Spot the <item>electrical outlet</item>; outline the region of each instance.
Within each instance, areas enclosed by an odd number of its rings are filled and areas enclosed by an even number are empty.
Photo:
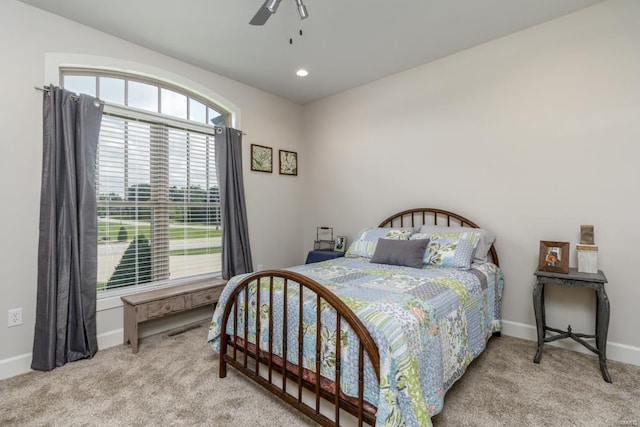
[[[18,326],[22,324],[22,308],[18,308],[16,309],[10,309],[8,312],[8,327]]]
[[[257,271],[262,271],[263,269],[263,264],[258,264],[257,267]]]

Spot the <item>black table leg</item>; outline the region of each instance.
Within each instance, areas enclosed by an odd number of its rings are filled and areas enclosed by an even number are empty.
[[[600,367],[603,378],[607,383],[613,383],[607,367],[606,360],[606,346],[608,331],[608,327],[610,315],[610,306],[607,294],[606,295],[604,288],[596,290],[597,299],[596,332],[596,345],[598,350]]]
[[[534,359],[534,363],[540,363],[545,335],[545,327],[546,329],[545,321],[544,298],[544,283],[537,279],[533,294],[533,301],[537,332],[537,351]]]

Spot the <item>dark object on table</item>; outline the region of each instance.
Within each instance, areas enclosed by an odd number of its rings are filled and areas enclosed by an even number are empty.
[[[315,263],[337,258],[342,257],[346,254],[342,251],[324,250],[313,250],[308,253],[305,264]]]

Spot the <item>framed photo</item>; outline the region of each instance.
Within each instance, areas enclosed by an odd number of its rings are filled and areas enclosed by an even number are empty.
[[[346,248],[346,236],[337,236],[336,241],[335,239],[334,251],[343,252],[345,252]]]
[[[263,172],[272,173],[273,158],[273,149],[270,147],[263,146],[255,144],[251,144],[251,170],[256,171]]]
[[[297,175],[297,153],[283,150],[279,150],[279,173],[283,175]]]
[[[569,264],[569,242],[540,241],[539,260],[539,264],[538,269],[541,271],[547,271],[567,274],[569,271],[568,262]]]
[[[583,244],[588,244],[593,245],[594,243],[594,226],[592,225],[581,225],[580,228],[580,232],[581,238],[580,243]]]

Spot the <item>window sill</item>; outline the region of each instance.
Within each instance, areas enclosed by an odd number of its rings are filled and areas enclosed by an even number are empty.
[[[113,296],[111,297],[101,298],[97,299],[96,304],[96,311],[99,312],[109,310],[116,308],[122,307],[123,303],[120,296]]]

